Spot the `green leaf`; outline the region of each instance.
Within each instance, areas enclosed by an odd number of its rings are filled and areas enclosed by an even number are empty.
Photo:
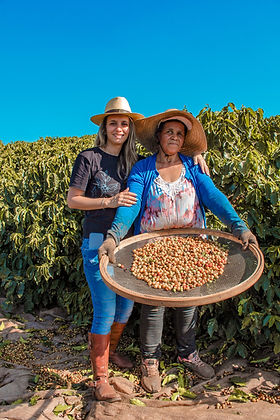
[[[270,285],[270,281],[266,276],[264,280],[262,283],[262,287],[265,292],[269,289]]]
[[[185,388],[178,387],[178,391],[180,395],[181,396],[186,398],[195,399],[197,396],[198,395],[193,392]]]
[[[203,385],[204,388],[208,390],[217,391],[221,389],[221,385],[220,384],[212,385],[204,384],[206,385]]]
[[[88,344],[81,344],[83,345],[73,346],[72,348],[73,350],[78,351],[82,351],[86,350],[88,346],[86,345]]]
[[[170,351],[174,348],[173,347],[166,344],[162,344],[161,349],[162,347],[162,350],[166,351]]]
[[[178,385],[180,389],[180,387],[183,388],[185,387],[185,384],[184,373],[180,372],[178,375]]]
[[[5,325],[3,321],[2,322],[0,325],[0,331],[3,331],[5,329]]]
[[[241,357],[246,358],[248,354],[248,352],[246,348],[243,343],[238,343],[236,349],[237,352]]]
[[[246,380],[243,378],[237,376],[229,378],[229,381],[233,384],[240,387],[246,386]]]
[[[274,347],[273,349],[275,354],[276,354],[280,353],[280,338],[278,333],[275,337],[274,335]]]
[[[251,359],[250,363],[258,364],[261,363],[265,363],[270,360],[270,359],[269,355],[268,357],[262,359],[252,360]]]
[[[40,378],[40,375],[36,374],[38,375],[35,375],[34,379],[34,383],[37,384]]]
[[[18,298],[22,298],[22,297],[24,293],[25,287],[25,283],[23,282],[21,282],[18,287],[17,290],[17,294]]]
[[[278,193],[276,191],[272,193],[270,197],[270,200],[272,205],[276,205],[279,201]]]
[[[271,317],[268,324],[269,328],[271,328],[274,324],[277,319],[277,317],[275,316],[271,316]]]
[[[248,394],[243,391],[239,389],[235,389],[231,395],[229,396],[228,401],[232,401],[247,402],[255,395],[251,394]]]
[[[164,378],[162,382],[162,386],[164,386],[169,383],[173,381],[178,378],[178,375],[174,374],[170,374],[168,375]]]
[[[247,128],[249,128],[250,124],[250,118],[249,114],[246,114],[245,117],[245,123]]]
[[[126,350],[124,351],[132,352],[133,354],[140,353],[140,351],[139,347],[135,346],[134,343],[132,343],[124,349]]]
[[[61,413],[63,413],[68,410],[72,408],[72,406],[70,405],[64,404],[60,404],[58,405],[53,409],[53,413],[58,416]]]
[[[175,401],[180,397],[180,393],[178,392],[174,392],[171,397],[171,401]]]
[[[163,360],[161,360],[160,363],[160,368],[161,370],[165,370],[165,365]]]
[[[275,293],[274,294],[274,290],[271,286],[271,288],[269,288],[267,292],[266,299],[269,305],[271,305],[272,304]],[[270,326],[271,321],[274,323],[274,320],[271,320],[269,322],[269,329],[271,325]]]
[[[72,396],[76,394],[77,393],[73,390],[63,390],[62,395]]]
[[[207,324],[207,330],[210,337],[212,337],[214,333],[218,331],[218,323],[216,319],[217,318],[213,318],[209,320]]]
[[[267,315],[264,319],[263,322],[263,326],[267,325],[271,317],[271,315]]]
[[[237,109],[235,105],[231,102],[229,102],[228,105],[228,107],[229,105],[232,110],[233,111],[237,111]]]
[[[138,377],[137,376],[130,373],[128,377],[129,381],[133,383],[135,383],[138,379]]]
[[[19,399],[14,401],[10,404],[12,405],[15,405],[23,403],[23,400],[21,399]]]
[[[33,406],[37,404],[38,401],[41,397],[38,395],[33,395],[35,396],[31,397],[29,401],[29,405]]]
[[[130,404],[132,404],[138,406],[146,406],[146,404],[142,401],[136,398],[132,398],[131,400],[130,398]]]
[[[236,354],[236,350],[237,344],[232,344],[227,350],[227,357],[229,358]]]
[[[237,323],[235,319],[231,319],[228,323],[225,330],[227,340],[231,340],[235,335],[237,331]]]
[[[242,324],[241,328],[242,330],[247,328],[252,322],[252,320],[251,316],[247,316],[242,320]]]
[[[244,309],[246,310],[248,302],[251,300],[251,297],[247,298],[241,299],[238,305],[238,315],[241,316],[244,311]]]

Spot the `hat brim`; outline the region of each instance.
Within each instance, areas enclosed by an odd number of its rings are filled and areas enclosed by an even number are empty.
[[[140,119],[135,122],[136,136],[139,142],[149,151],[154,153],[158,151],[158,141],[155,136],[155,132],[161,121],[165,121],[171,118],[176,119],[176,115],[179,121],[184,122],[181,120],[188,120],[190,124],[184,123],[188,128],[187,134],[180,152],[187,155],[192,155],[201,153],[207,150],[207,142],[204,130],[200,122],[191,114],[185,111],[175,110],[170,110],[146,118]]]
[[[93,123],[99,126],[101,124],[105,117],[107,117],[111,115],[122,115],[126,116],[130,118],[134,121],[145,118],[144,117],[144,115],[138,113],[122,112],[109,112],[105,113],[92,116],[90,119]]]

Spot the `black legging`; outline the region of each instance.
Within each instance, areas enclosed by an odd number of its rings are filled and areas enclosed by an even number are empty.
[[[165,307],[159,307],[146,305],[142,305],[140,321],[140,328],[141,350],[143,358],[159,358],[161,355],[161,340],[162,336]],[[197,318],[197,307],[188,307],[186,308],[174,308],[175,313],[174,316],[176,338],[178,355],[182,357],[186,357],[190,354],[195,351],[196,347],[195,342],[195,330]]]

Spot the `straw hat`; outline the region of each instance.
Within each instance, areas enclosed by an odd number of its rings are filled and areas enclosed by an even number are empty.
[[[204,130],[200,122],[190,113],[175,109],[171,109],[162,113],[156,114],[150,117],[139,120],[135,122],[136,134],[138,140],[146,149],[153,153],[158,151],[158,140],[155,136],[155,133],[161,122],[175,119],[181,121],[187,128],[187,134],[180,152],[189,155],[198,154],[207,150],[207,142]]]
[[[124,97],[116,97],[112,99],[106,104],[105,111],[103,114],[93,115],[90,119],[93,123],[99,126],[102,122],[104,118],[110,115],[125,115],[129,117],[134,121],[138,120],[136,119],[144,118],[143,114],[133,113],[132,114],[130,106],[126,98]]]

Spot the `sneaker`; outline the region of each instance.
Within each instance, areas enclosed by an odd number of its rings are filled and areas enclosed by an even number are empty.
[[[215,373],[213,368],[209,365],[201,360],[199,356],[197,351],[192,352],[189,356],[185,357],[178,356],[178,362],[183,364],[184,366],[192,371],[198,376],[204,379],[209,379],[215,376]]]
[[[152,393],[159,392],[161,388],[161,381],[158,368],[159,364],[159,363],[158,359],[142,359],[141,368],[142,377],[141,378],[141,384],[144,389],[148,392]]]

